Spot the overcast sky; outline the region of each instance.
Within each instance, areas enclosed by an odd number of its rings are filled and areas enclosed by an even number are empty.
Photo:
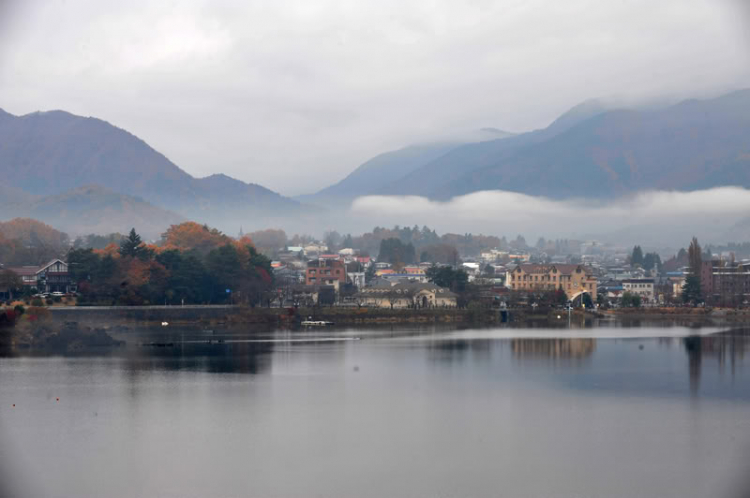
[[[316,0],[127,2],[106,0],[24,1],[0,0],[0,107],[15,114],[54,109],[102,118],[137,135],[195,176],[221,172],[291,195],[311,192],[336,181],[375,154],[413,143],[459,134],[487,126],[518,132],[543,127],[571,106],[592,97],[675,98],[710,96],[732,89],[750,87],[749,12],[743,0],[578,0],[428,1],[380,0],[348,2]]]

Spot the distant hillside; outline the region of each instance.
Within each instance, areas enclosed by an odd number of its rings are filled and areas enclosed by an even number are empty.
[[[377,193],[382,194],[437,196],[445,197],[451,185],[472,171],[495,164],[499,159],[510,157],[517,151],[526,147],[532,147],[552,138],[578,124],[605,112],[606,108],[600,101],[590,100],[578,105],[561,116],[546,128],[499,139],[463,145],[395,180]]]
[[[439,144],[416,145],[381,154],[369,160],[361,165],[341,181],[318,192],[315,197],[323,198],[329,196],[339,198],[351,198],[376,192],[395,180],[443,155],[447,152],[460,145],[456,143],[437,143]]]
[[[147,238],[156,238],[172,224],[176,224],[186,220],[181,216],[154,206],[138,198],[116,193],[99,186],[85,186],[56,195],[33,198],[25,202],[13,203],[0,198],[0,209],[5,217],[22,216],[37,219],[73,234],[105,233],[118,232],[125,233],[134,227]]]
[[[456,140],[407,146],[401,149],[380,154],[365,162],[338,183],[323,189],[316,194],[298,197],[302,200],[322,201],[331,200],[352,199],[359,196],[380,193],[387,193],[395,181],[467,143],[473,143],[490,140],[498,140],[512,137],[514,134],[494,128],[483,128],[468,135]]]
[[[692,100],[657,110],[605,110],[594,102],[575,108],[545,129],[498,141],[464,145],[425,165],[395,182],[390,191],[402,194],[416,194],[443,199],[482,190],[498,189],[557,198],[606,198],[644,190],[692,190],[731,185],[750,188],[750,89],[709,100]]]
[[[12,239],[20,241],[25,246],[50,246],[56,248],[63,248],[68,245],[69,241],[68,235],[38,220],[34,219],[18,217],[7,221],[0,220],[0,239],[8,240]]]
[[[16,117],[0,109],[0,173],[6,184],[35,195],[55,195],[86,185],[97,184],[118,193],[140,197],[157,206],[176,211],[188,217],[222,216],[229,209],[236,215],[246,216],[271,210],[275,213],[295,212],[300,208],[298,203],[258,185],[249,184],[221,175],[200,179],[194,178],[135,136],[102,120],[77,116],[62,111],[40,112]]]

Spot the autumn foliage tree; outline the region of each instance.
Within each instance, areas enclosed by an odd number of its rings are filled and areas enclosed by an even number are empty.
[[[173,226],[164,234],[160,246],[145,245],[134,229],[119,247],[110,244],[104,250],[72,249],[68,254],[71,276],[78,285],[82,303],[137,305],[148,304],[174,304],[242,302],[254,305],[262,302],[272,283],[270,260],[258,252],[248,236],[236,241],[214,229],[190,222]]]
[[[17,218],[6,222],[0,222],[0,261],[8,266],[37,265],[42,264],[52,259],[63,256],[69,244],[69,238],[66,234],[36,220],[25,218]]]
[[[161,244],[164,249],[175,249],[183,251],[193,250],[200,254],[205,256],[212,250],[232,242],[232,239],[218,230],[209,228],[207,225],[203,225],[193,222],[185,222],[178,225],[172,225],[162,236],[162,242]]]

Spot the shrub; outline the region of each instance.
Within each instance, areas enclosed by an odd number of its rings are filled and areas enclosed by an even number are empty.
[[[40,298],[35,298],[31,300],[31,306],[36,307],[40,307],[44,306],[44,303],[42,299]]]
[[[48,306],[51,306],[54,302],[51,298],[47,298],[46,301],[45,301]]]
[[[50,317],[50,311],[43,307],[31,307],[27,309],[25,315],[29,321],[34,321],[45,320]]]
[[[56,303],[60,303],[62,300],[63,299],[59,296],[55,296],[53,299],[54,302]]]

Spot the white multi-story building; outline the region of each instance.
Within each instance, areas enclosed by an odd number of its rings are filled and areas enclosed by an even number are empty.
[[[648,302],[653,302],[655,298],[654,283],[654,279],[626,279],[622,281],[623,292],[637,295]]]

